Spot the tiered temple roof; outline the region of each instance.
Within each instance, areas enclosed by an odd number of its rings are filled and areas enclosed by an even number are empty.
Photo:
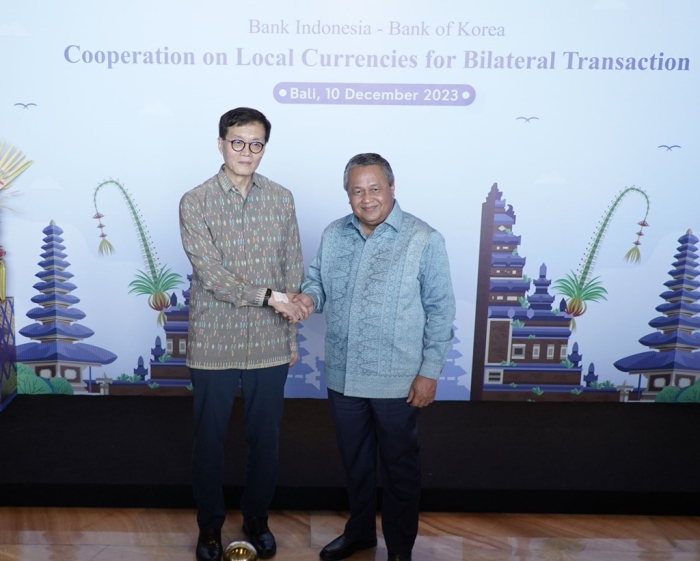
[[[42,261],[37,264],[43,269],[35,275],[42,281],[33,286],[41,293],[30,300],[40,306],[32,309],[26,315],[37,322],[18,331],[24,336],[37,341],[19,345],[17,349],[17,361],[25,363],[48,362],[69,362],[74,364],[95,365],[108,364],[116,360],[117,356],[103,348],[79,342],[95,334],[92,330],[76,322],[86,317],[85,313],[78,309],[69,307],[81,301],[70,294],[77,286],[67,281],[74,275],[66,270],[71,265],[65,259],[63,240],[60,236],[64,231],[52,221],[44,230]]]
[[[700,305],[697,304],[700,294],[697,290],[700,286],[700,281],[694,280],[698,275],[698,239],[689,229],[686,234],[680,237],[673,268],[668,274],[673,278],[664,284],[669,289],[660,295],[666,302],[656,307],[657,311],[665,314],[651,320],[648,324],[658,330],[641,338],[638,342],[652,350],[632,355],[619,360],[614,364],[616,368],[624,372],[635,373],[644,373],[681,371],[685,372],[694,371],[700,374],[700,353],[696,352],[700,347],[700,317],[695,317],[700,311]]]

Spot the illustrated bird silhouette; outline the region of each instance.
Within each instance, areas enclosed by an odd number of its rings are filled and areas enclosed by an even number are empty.
[[[37,106],[37,104],[33,103],[26,103],[28,104],[20,103],[15,103],[14,106],[22,106],[24,110],[31,106]]]
[[[534,119],[535,120],[539,120],[539,118],[534,116],[529,118],[523,117],[519,117],[515,119],[518,120],[523,120],[527,123]]]
[[[673,148],[681,148],[681,146],[679,145],[670,145],[672,146],[664,145],[660,145],[656,148],[666,148],[666,151],[672,151]]]

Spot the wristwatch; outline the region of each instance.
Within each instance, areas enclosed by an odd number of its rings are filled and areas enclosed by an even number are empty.
[[[269,300],[272,295],[272,289],[270,288],[268,288],[265,293],[262,304],[263,307],[268,306],[268,304]]]

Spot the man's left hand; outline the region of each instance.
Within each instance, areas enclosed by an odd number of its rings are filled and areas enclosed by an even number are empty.
[[[297,362],[299,359],[299,353],[295,351],[294,350],[291,354],[291,359],[289,364],[289,368],[293,367]]]
[[[420,375],[418,375],[414,380],[408,395],[407,401],[411,406],[421,408],[428,406],[434,401],[436,393],[437,381]]]

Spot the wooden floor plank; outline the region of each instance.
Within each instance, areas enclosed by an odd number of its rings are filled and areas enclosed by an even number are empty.
[[[663,561],[700,561],[700,517],[675,517],[518,514],[423,513],[413,556],[416,561],[507,561],[630,561],[634,560]],[[111,561],[115,560],[146,561],[193,560],[197,533],[194,511],[183,509],[111,509],[2,507],[0,511],[0,561]],[[278,541],[277,559],[284,561],[314,561],[322,547],[342,532],[347,514],[341,512],[275,511],[270,513],[270,525]],[[222,532],[224,544],[243,538],[240,511],[231,511]],[[353,555],[354,561],[385,560],[387,552],[380,532],[378,548]]]

